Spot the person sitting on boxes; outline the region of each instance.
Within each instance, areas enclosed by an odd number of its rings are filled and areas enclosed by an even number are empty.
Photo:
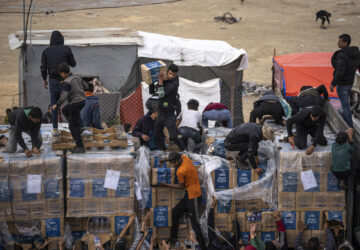
[[[353,135],[353,128],[350,128],[345,131],[347,132],[341,131],[336,135],[335,143],[332,144],[331,153],[332,161],[331,170],[334,175],[339,179],[339,187],[342,189],[346,189],[346,184],[345,184],[347,177],[352,174],[351,167],[351,162],[352,154],[354,150]]]
[[[100,110],[99,97],[93,94],[94,90],[94,84],[90,83],[88,85],[88,89],[85,93],[86,98],[85,102],[85,106],[82,109],[80,113],[83,127],[93,127],[99,129],[103,129],[102,124],[101,126]]]
[[[177,125],[181,139],[188,152],[199,152],[199,148],[195,149],[195,145],[201,143],[201,133],[202,129],[201,124],[201,113],[198,111],[199,103],[196,99],[190,99],[187,104],[187,110],[183,110],[177,118]]]
[[[329,228],[328,226],[328,222],[324,223],[324,228],[326,232],[326,242],[324,250],[331,250],[335,249],[335,246],[336,242],[333,234]],[[301,245],[302,239],[302,235],[308,226],[309,225],[305,225],[301,220],[298,225],[299,232],[296,237],[294,245],[294,249],[297,250],[304,250],[305,248]],[[315,237],[313,237],[308,240],[308,245],[307,250],[320,250],[320,243],[319,238]]]
[[[42,113],[41,109],[37,107],[31,107],[27,108],[19,108],[13,111],[12,112],[9,118],[10,129],[9,130],[9,136],[8,141],[6,145],[6,153],[15,153],[17,148],[17,143],[21,146],[25,152],[26,156],[30,157],[34,154],[40,154],[40,148],[42,144],[42,137],[40,133]],[[31,137],[32,147],[31,152],[27,147],[22,136],[22,132],[26,133]]]
[[[237,127],[231,130],[231,131],[224,141],[224,146],[227,150],[232,151],[239,151],[238,155],[236,156],[236,160],[240,163],[240,167],[247,168],[246,164],[246,159],[249,159],[250,163],[252,167],[259,176],[263,173],[262,169],[257,167],[258,159],[258,143],[262,140],[269,140],[273,141],[275,136],[273,131],[267,124],[263,125],[254,123],[243,123]]]
[[[307,146],[307,137],[309,133],[314,139],[312,145],[306,150],[306,154],[309,155],[313,153],[316,146],[319,144],[323,146],[327,145],[327,140],[324,135],[323,132],[326,120],[326,113],[321,107],[317,105],[310,109],[304,109],[294,116],[287,120],[287,124],[288,140],[292,146],[296,145],[300,149],[305,149]],[[297,135],[294,137],[292,131],[292,125],[296,123],[296,131]]]
[[[190,219],[192,227],[195,232],[199,245],[202,250],[206,249],[205,241],[198,221],[198,205],[200,202],[202,193],[201,189],[198,175],[196,167],[192,163],[191,159],[184,155],[180,155],[179,153],[175,152],[171,152],[169,155],[168,160],[177,170],[176,174],[179,182],[179,184],[172,184],[160,183],[161,187],[162,186],[181,189],[185,189],[185,195],[179,202],[172,210],[172,224],[170,242],[173,244],[175,244],[177,240],[177,235],[179,224],[180,219],[185,212],[187,212]]]

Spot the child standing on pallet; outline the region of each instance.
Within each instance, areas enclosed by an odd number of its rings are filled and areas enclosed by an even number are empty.
[[[76,142],[76,147],[70,151],[73,153],[86,153],[81,136],[82,123],[80,116],[80,112],[85,104],[85,96],[84,91],[88,89],[88,85],[79,75],[75,75],[70,72],[70,68],[67,63],[63,63],[58,66],[58,71],[63,80],[61,84],[61,94],[59,100],[52,107],[53,111],[67,100],[68,100],[68,104],[62,109],[63,114],[64,114],[69,122],[69,128],[73,138]]]

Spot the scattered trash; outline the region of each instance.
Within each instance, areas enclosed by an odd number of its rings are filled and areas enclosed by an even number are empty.
[[[259,95],[267,91],[271,90],[271,86],[256,85],[255,83],[247,82],[243,82],[242,87],[243,85],[243,92],[242,94],[243,96],[248,95]]]
[[[222,15],[224,16],[218,16],[213,18],[217,21],[220,21],[225,22],[229,24],[233,24],[239,22],[240,22],[240,21],[242,17],[238,18],[233,17],[233,15],[229,12],[227,12]]]
[[[341,19],[336,19],[337,22],[346,22],[348,20],[344,18],[339,18]]]

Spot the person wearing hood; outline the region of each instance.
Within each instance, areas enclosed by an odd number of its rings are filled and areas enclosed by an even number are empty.
[[[158,149],[157,144],[155,138],[155,126],[156,120],[159,115],[159,113],[157,109],[153,108],[154,109],[149,110],[147,114],[140,118],[137,122],[131,134],[135,137],[139,137],[140,139],[140,144],[146,146],[151,150],[156,150]]]
[[[85,93],[86,98],[85,102],[85,106],[82,109],[80,113],[83,127],[93,127],[99,129],[103,129],[102,124],[101,126],[100,109],[99,100],[98,102],[99,97],[93,94],[94,90],[94,85],[92,84],[88,84],[89,88]]]
[[[41,64],[40,68],[44,86],[46,89],[50,88],[50,103],[52,107],[58,100],[60,98],[61,88],[60,81],[61,83],[61,78],[58,72],[58,66],[62,63],[66,63],[72,67],[76,67],[76,62],[74,56],[70,47],[64,45],[64,38],[62,34],[58,31],[53,31],[51,35],[50,42],[50,46],[43,51],[41,59]],[[58,127],[58,108],[52,111],[53,136],[59,136]],[[47,78],[49,78],[49,82],[48,84]]]
[[[300,88],[300,92],[297,97],[297,102],[299,110],[300,111],[304,108],[311,108],[316,105],[323,107],[324,107],[324,103],[329,100],[329,98],[327,90],[325,86],[326,85],[321,84],[321,85],[315,88],[316,87],[308,86],[303,86]]]
[[[244,123],[231,130],[229,134],[226,138],[224,142],[224,146],[227,150],[232,151],[239,151],[238,156],[237,154],[236,159],[241,165],[245,165],[247,159],[248,159],[252,167],[259,176],[263,173],[262,169],[257,167],[258,157],[258,145],[260,141],[265,140],[269,140],[273,141],[275,137],[274,130],[270,128],[267,124],[263,125],[254,123]]]
[[[263,94],[261,98],[254,102],[254,107],[250,114],[250,117],[249,122],[251,122],[255,123],[257,119],[262,122],[263,115],[271,115],[277,124],[282,124],[283,122],[283,117],[285,114],[279,98],[271,91],[268,91]]]
[[[331,59],[331,63],[334,69],[332,83],[331,81],[330,91],[333,92],[335,87],[342,106],[344,119],[350,127],[353,127],[352,115],[350,109],[349,100],[350,94],[354,81],[355,73],[357,69],[360,70],[360,52],[358,47],[354,46],[350,46],[351,42],[351,37],[347,34],[343,34],[339,36],[338,45],[340,49],[336,51],[333,55]]]

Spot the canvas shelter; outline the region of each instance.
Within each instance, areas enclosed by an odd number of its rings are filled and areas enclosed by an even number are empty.
[[[222,41],[201,40],[187,39],[119,28],[108,28],[104,29],[59,30],[64,36],[66,45],[70,46],[77,62],[77,66],[71,70],[75,73],[90,76],[98,76],[106,89],[112,92],[120,92],[123,99],[129,97],[141,85],[141,77],[140,64],[160,59],[168,64],[172,62],[180,65],[180,76],[189,80],[201,83],[216,78],[221,78],[221,102],[229,107],[233,115],[235,125],[243,122],[242,105],[242,86],[243,70],[248,67],[248,59],[245,50],[237,49]],[[10,49],[19,49],[20,53],[19,68],[19,82],[20,106],[35,105],[41,107],[45,110],[49,102],[49,92],[43,88],[40,70],[41,52],[48,46],[52,30],[39,30],[28,32],[26,46],[22,46],[24,38],[22,31],[9,35]]]
[[[274,80],[273,85],[280,90],[285,97],[293,97],[298,95],[302,86],[307,85],[315,87],[324,84],[328,90],[329,96],[332,97],[337,97],[336,91],[330,93],[330,87],[333,76],[333,69],[331,63],[332,52],[311,52],[307,53],[299,53],[277,56],[273,58],[274,68]]]

